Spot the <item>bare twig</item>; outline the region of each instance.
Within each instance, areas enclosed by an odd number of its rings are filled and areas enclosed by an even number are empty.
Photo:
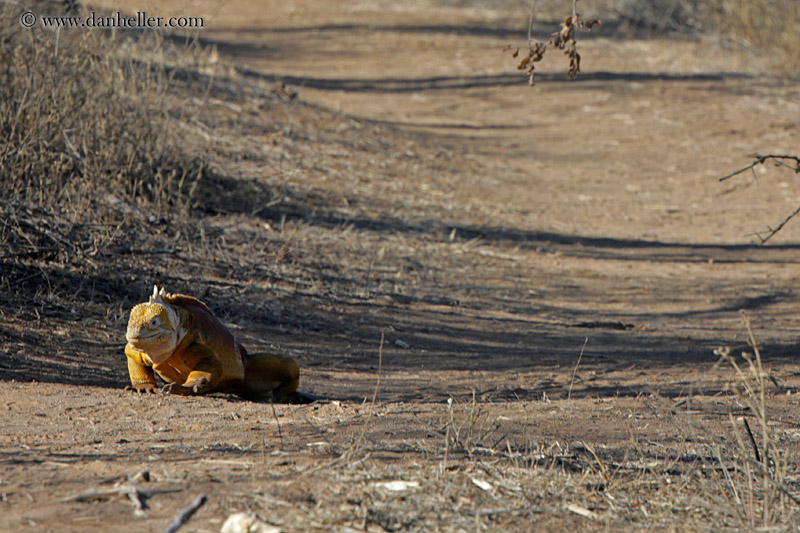
[[[748,171],[752,171],[754,178],[756,178],[754,168],[771,160],[778,166],[784,166],[793,170],[796,174],[800,174],[800,156],[780,154],[772,154],[766,155],[752,154],[754,161],[750,164],[720,178],[719,181],[723,181]],[[776,234],[791,220],[800,213],[800,206],[789,215],[774,229],[768,227],[768,231],[754,233],[760,240],[762,245]],[[784,161],[794,161],[794,166],[785,163]],[[765,232],[766,236],[762,236]]]
[[[760,240],[762,244],[766,243],[769,239],[777,233],[791,220],[800,213],[800,206],[796,209],[789,215],[775,228],[770,228],[765,237],[761,237],[761,233],[754,233]]]
[[[753,154],[751,157],[755,158],[754,162],[718,179],[720,181],[724,181],[730,178],[734,177],[770,160],[774,160],[780,164],[789,168],[795,171],[795,173],[800,173],[800,156],[790,155],[778,155],[774,154],[766,155]],[[781,162],[785,160],[795,161],[796,165],[794,168]]]
[[[370,413],[365,420],[360,434],[353,449],[358,450],[362,442],[369,422],[374,415],[375,405],[379,388],[380,387],[382,368],[382,353],[385,335],[384,331],[381,331],[381,339],[379,347],[379,359],[378,374],[374,391],[371,403]]]
[[[592,446],[584,442],[583,441],[582,446],[590,452],[599,466],[601,474],[607,483],[611,482],[611,477],[608,471],[607,467],[597,454],[593,446]]]
[[[207,495],[201,495],[194,499],[191,504],[182,509],[169,525],[165,528],[163,533],[175,533],[186,523],[190,520],[194,513],[206,503],[207,499]]]

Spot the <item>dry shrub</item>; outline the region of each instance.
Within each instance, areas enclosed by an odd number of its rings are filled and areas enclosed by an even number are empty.
[[[617,0],[612,2],[611,9],[619,19],[620,25],[626,37],[645,37],[668,34],[679,35],[691,35],[707,29],[704,20],[708,12],[708,0]]]
[[[719,479],[719,490],[714,491],[713,498],[720,509],[728,508],[731,516],[742,528],[750,530],[762,527],[766,530],[778,525],[795,523],[800,500],[787,487],[787,476],[790,464],[796,464],[796,460],[787,449],[780,446],[768,413],[768,402],[769,390],[777,387],[777,383],[764,367],[760,348],[755,338],[749,318],[742,311],[742,319],[748,335],[749,350],[743,350],[738,358],[729,347],[720,347],[714,352],[732,368],[734,378],[730,386],[738,401],[745,406],[753,424],[753,428],[744,415],[739,422],[729,415],[738,451],[726,457],[717,452],[725,479]]]
[[[119,291],[131,274],[119,268],[124,253],[172,226],[164,221],[186,221],[189,208],[194,207],[195,191],[207,175],[204,159],[183,150],[172,126],[183,110],[163,57],[172,50],[155,32],[111,33],[101,29],[79,28],[53,30],[38,26],[27,30],[20,23],[20,14],[26,9],[38,14],[59,15],[58,10],[76,9],[54,3],[0,3],[0,296],[0,308],[13,304],[22,294],[35,300],[41,296],[72,298],[86,282],[102,291]]]
[[[796,74],[800,63],[800,4],[795,0],[714,0],[713,23],[718,31],[741,40],[772,55],[772,58],[781,70],[788,74]]]
[[[183,154],[167,133],[169,78],[164,67],[137,58],[147,55],[130,53],[132,46],[148,47],[147,39],[139,35],[134,44],[100,30],[87,28],[59,30],[36,27],[28,30],[19,24],[20,7],[3,4],[0,20],[0,38],[4,43],[0,49],[0,201],[57,208],[60,213],[81,219],[109,200],[111,196],[161,212],[180,204],[203,174],[202,161]],[[25,6],[33,11],[51,14],[57,9],[54,4]]]

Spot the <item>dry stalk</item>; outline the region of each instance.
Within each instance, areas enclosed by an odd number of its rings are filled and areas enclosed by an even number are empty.
[[[568,391],[568,395],[567,400],[570,401],[571,397],[571,392],[573,387],[576,374],[584,352],[586,346],[588,342],[588,336],[587,336],[580,352],[579,357],[574,368],[571,379],[570,384]]]
[[[280,445],[281,449],[283,447],[282,432],[280,423],[275,407],[274,401],[273,400],[270,404],[272,409],[272,413],[277,425],[279,440]]]

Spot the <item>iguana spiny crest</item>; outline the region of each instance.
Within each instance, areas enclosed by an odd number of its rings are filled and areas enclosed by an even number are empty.
[[[186,333],[186,329],[182,325],[181,318],[178,310],[164,300],[173,296],[165,292],[164,288],[159,289],[156,284],[148,302],[139,304],[132,309],[126,333],[126,340],[134,347],[146,353],[154,364],[162,363],[171,355]]]

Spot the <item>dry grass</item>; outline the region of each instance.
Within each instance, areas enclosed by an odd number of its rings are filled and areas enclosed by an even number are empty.
[[[713,23],[715,28],[722,33],[733,37],[768,54],[772,63],[786,74],[796,75],[800,62],[800,4],[794,0],[716,0],[713,5],[714,9]]]
[[[41,27],[25,28],[18,21],[23,9],[54,15],[71,8],[47,2],[28,4],[0,3],[0,160],[0,285],[11,302],[22,292],[35,300],[59,294],[69,302],[87,286],[102,285],[100,292],[124,287],[128,274],[113,266],[116,256],[153,237],[153,225],[175,224],[189,228],[187,215],[210,195],[202,190],[210,176],[205,155],[201,150],[188,150],[180,124],[193,120],[199,109],[188,109],[180,95],[179,67],[195,67],[209,55],[203,51],[183,50],[163,41],[158,33],[52,30]]]
[[[202,175],[203,165],[199,158],[183,154],[166,125],[170,115],[180,112],[168,104],[171,81],[163,65],[144,60],[147,48],[163,48],[155,35],[132,40],[98,31],[53,31],[41,28],[25,29],[18,22],[18,8],[4,3],[0,33],[6,43],[0,51],[0,143],[0,182],[3,200],[43,206],[59,206],[61,212],[79,219],[88,218],[106,202],[125,201],[161,212],[184,207]],[[48,4],[44,11],[54,9]]]
[[[154,36],[134,38],[112,35],[99,31],[53,31],[41,28],[25,29],[19,23],[20,5],[2,4],[0,18],[0,112],[0,240],[2,268],[0,287],[26,289],[33,300],[52,294],[60,284],[70,295],[76,295],[74,273],[95,274],[107,281],[118,279],[120,275],[109,276],[97,262],[98,256],[132,243],[127,234],[134,228],[142,228],[170,211],[174,217],[184,211],[204,170],[202,159],[180,151],[166,123],[176,109],[167,97],[172,83],[163,66],[139,59],[149,50],[165,48]],[[52,13],[57,8],[51,3],[25,5],[36,12]]]
[[[672,32],[683,34],[717,33],[764,53],[768,58],[770,67],[789,75],[796,75],[800,62],[800,5],[794,0],[653,0],[645,2],[623,0],[609,5],[592,5],[592,12],[602,14],[604,8],[616,12],[625,27],[634,35]],[[588,9],[590,5],[587,1],[583,9]]]
[[[760,348],[756,340],[749,318],[742,312],[749,348],[741,351],[740,357],[736,357],[728,347],[718,349],[721,360],[730,365],[733,375],[730,387],[736,401],[745,406],[749,415],[736,419],[729,414],[731,427],[737,445],[735,454],[724,458],[716,451],[721,471],[725,479],[719,479],[719,488],[708,494],[722,509],[730,509],[729,517],[738,520],[740,526],[748,528],[769,528],[792,523],[797,520],[800,501],[787,487],[787,475],[791,464],[796,463],[793,451],[780,445],[769,414],[769,394],[780,386],[764,367]]]

